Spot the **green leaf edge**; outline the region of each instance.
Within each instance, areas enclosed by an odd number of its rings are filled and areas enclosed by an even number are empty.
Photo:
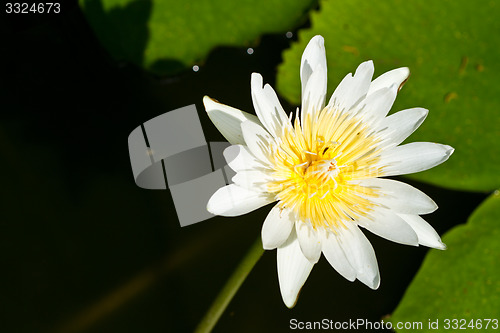
[[[425,313],[420,317],[415,317],[419,312],[419,306],[428,309],[433,299],[427,303],[415,306],[415,300],[419,299],[421,294],[428,291],[435,286],[431,282],[440,277],[427,272],[439,268],[443,279],[453,279],[455,274],[445,272],[447,265],[455,266],[454,262],[446,261],[445,254],[441,251],[432,249],[426,256],[422,265],[392,315],[383,320],[391,322],[394,326],[399,322],[412,322],[420,320],[423,324],[423,329],[418,332],[450,332],[454,329],[445,329],[443,320],[438,313]],[[473,211],[466,224],[458,225],[447,232],[442,239],[444,243],[448,245],[447,251],[453,251],[458,247],[464,247],[463,240],[464,236],[471,236],[484,234],[490,237],[497,234],[500,243],[500,191],[496,190]],[[482,299],[480,303],[485,307],[482,309],[475,308],[463,313],[454,313],[446,314],[448,319],[465,319],[468,324],[471,320],[500,318],[500,275],[495,275],[486,280],[491,289],[490,297],[494,297],[498,308],[492,311],[490,302],[486,299]],[[471,239],[468,245],[483,249],[483,253],[500,258],[500,254],[491,251],[487,248],[482,248],[481,240],[476,237],[465,237]],[[463,285],[463,290],[456,290],[455,299],[447,300],[453,304],[459,301],[460,295],[467,292],[468,288],[472,289],[470,285],[471,281]],[[438,330],[428,328],[428,319],[434,320],[440,318]],[[439,290],[433,290],[436,300],[444,293]],[[485,221],[491,224],[498,220],[496,228],[492,229]],[[483,272],[474,272],[479,278]],[[399,330],[394,329],[397,333],[405,329]],[[479,310],[485,310],[481,314]]]

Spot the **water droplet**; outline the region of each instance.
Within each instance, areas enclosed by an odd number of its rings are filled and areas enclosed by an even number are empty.
[[[247,51],[248,54],[250,55],[254,53],[254,49],[252,48],[248,48]]]
[[[194,65],[192,68],[194,72],[198,72],[199,70],[199,66],[198,65]]]
[[[291,38],[293,37],[293,33],[289,31],[285,34],[286,36],[286,37],[290,39]]]

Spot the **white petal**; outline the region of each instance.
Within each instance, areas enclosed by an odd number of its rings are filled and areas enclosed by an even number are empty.
[[[361,102],[359,107],[360,111],[359,112],[366,118],[371,120],[367,121],[375,126],[386,117],[392,106],[396,98],[396,91],[392,89],[387,88],[383,88],[368,96],[365,100]]]
[[[207,113],[209,117],[220,132],[231,144],[244,144],[244,141],[241,128],[241,123],[245,121],[250,121],[260,125],[260,122],[256,116],[229,106],[219,103],[207,96],[204,96],[203,100]]]
[[[282,126],[288,122],[288,119],[273,89],[267,84],[263,89],[263,79],[261,75],[257,73],[252,73],[251,80],[252,101],[257,115],[259,119],[270,134],[276,138],[282,135]]]
[[[345,278],[350,281],[354,281],[356,277],[356,272],[351,265],[348,260],[343,250],[340,245],[336,235],[334,233],[327,231],[322,231],[321,234],[322,251],[324,255],[332,267],[340,274]]]
[[[277,260],[278,276],[282,298],[287,307],[292,308],[296,303],[298,296],[300,290],[307,279],[314,265],[303,254],[293,227],[292,231],[286,242],[279,247],[277,251]]]
[[[224,216],[236,216],[245,214],[274,201],[275,201],[274,196],[266,193],[260,193],[243,188],[234,184],[230,184],[219,189],[212,195],[207,205],[207,210],[212,214]]]
[[[291,232],[294,225],[294,215],[289,209],[285,209],[281,210],[277,204],[271,210],[267,216],[263,224],[261,233],[263,245],[263,248],[267,250],[271,250],[280,246],[287,240]]]
[[[369,60],[360,64],[356,70],[356,71],[353,77],[349,73],[341,82],[334,92],[328,104],[331,107],[335,106],[341,109],[349,110],[352,106],[361,101],[361,99],[365,97],[368,91],[374,71],[373,61]]]
[[[338,236],[337,238],[345,254],[351,265],[356,272],[356,278],[369,287],[376,290],[380,284],[380,276],[377,262],[373,248],[366,237],[357,226],[351,223],[345,225],[347,229],[341,228],[338,229]]]
[[[402,142],[420,126],[425,119],[428,113],[428,110],[421,108],[411,108],[413,109],[402,110],[387,117],[381,121],[379,127],[381,131],[381,135],[384,140],[381,145],[382,146],[387,149],[398,145]]]
[[[268,132],[261,126],[249,121],[246,121],[241,124],[243,135],[248,148],[251,152],[258,160],[266,165],[272,165],[270,158],[272,145],[273,147],[274,140]]]
[[[297,236],[302,251],[305,257],[313,263],[315,263],[318,261],[321,254],[321,240],[317,232],[310,224],[299,221],[295,222]]]
[[[378,208],[370,212],[370,218],[366,217],[360,218],[357,221],[359,225],[367,229],[373,233],[394,242],[409,245],[418,246],[418,237],[414,231],[401,217],[387,209]]]
[[[430,247],[442,250],[446,250],[446,245],[441,241],[440,237],[433,227],[422,218],[417,215],[413,215],[399,214],[413,229],[416,233],[418,237],[419,244]]]
[[[316,69],[318,65],[322,67],[325,71],[325,76],[321,78],[326,81],[322,83],[318,82],[318,85],[321,89],[326,94],[327,79],[326,72],[327,67],[325,50],[324,45],[324,40],[322,36],[316,35],[310,40],[303,53],[301,60],[300,72],[300,76],[302,87],[302,91],[303,100],[306,95],[306,88],[312,74]]]
[[[302,100],[301,121],[303,124],[305,123],[306,115],[309,114],[314,118],[315,114],[322,110],[325,105],[326,92],[327,72],[326,68],[318,64],[310,76],[302,96]]]
[[[369,95],[380,89],[385,88],[397,88],[397,91],[399,91],[410,75],[410,71],[407,67],[403,67],[389,71],[381,75],[374,80],[371,84],[369,89],[368,94]]]
[[[268,183],[273,180],[271,173],[258,170],[244,170],[236,173],[236,174],[232,179],[233,183],[239,186],[258,192],[266,192]]]
[[[343,100],[342,101],[342,96],[346,95],[348,93],[352,79],[353,79],[352,73],[348,73],[342,80],[336,88],[329,101],[327,107],[331,108],[334,107],[338,109],[342,109],[343,107],[341,104]]]
[[[264,168],[264,164],[257,160],[254,155],[250,152],[246,146],[240,145],[231,145],[224,150],[223,154],[229,167],[235,171],[251,170],[260,169]]]
[[[382,174],[384,176],[390,176],[414,173],[429,169],[446,161],[453,152],[454,150],[451,146],[427,142],[415,142],[396,147],[384,152],[380,156],[380,160],[378,164],[383,167]]]
[[[433,212],[438,208],[435,202],[423,192],[408,184],[393,180],[387,179],[373,178],[371,179],[366,179],[356,182],[361,186],[373,188],[377,189],[378,197],[367,197],[372,201],[398,213],[411,214],[425,214]]]

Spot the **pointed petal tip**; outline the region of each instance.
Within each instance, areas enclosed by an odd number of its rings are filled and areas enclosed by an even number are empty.
[[[370,278],[368,278],[365,276],[357,276],[357,279],[368,287],[373,290],[377,290],[379,288],[380,284],[380,274],[377,274],[377,275]]]
[[[263,78],[261,74],[259,73],[253,72],[251,75],[251,83],[252,99],[254,99],[255,94],[261,91],[262,90],[263,82]]]
[[[211,104],[214,103],[214,100],[208,96],[206,94],[203,98],[203,102],[206,110],[208,112],[211,107]]]
[[[305,48],[301,58],[301,65],[300,69],[301,75],[304,75],[303,70],[305,64],[308,63],[311,71],[315,68],[317,63],[326,63],[326,57],[323,36],[317,35],[310,40]],[[312,73],[308,73],[307,77],[300,77],[307,81],[308,76]]]
[[[246,121],[251,121],[257,123],[261,123],[256,116],[221,103],[216,100],[206,96],[204,96],[203,101],[207,114],[211,120],[224,137],[232,144],[245,144],[240,126],[241,122]]]
[[[444,149],[444,154],[443,159],[441,163],[442,163],[448,160],[450,156],[454,153],[455,149],[452,147],[448,145],[445,145],[441,144],[441,145]]]
[[[252,72],[251,75],[251,79],[253,83],[254,80],[258,80],[262,81],[263,79],[262,75],[261,74],[256,72]]]
[[[366,281],[371,283],[367,284],[367,286],[371,288],[373,290],[377,290],[380,286],[381,281],[380,277],[380,273],[378,271],[377,273],[370,281]]]
[[[310,43],[316,43],[321,46],[325,45],[324,44],[324,38],[320,35],[315,35],[314,38],[313,36],[309,42]]]
[[[373,281],[373,285],[369,287],[372,288],[370,289],[377,290],[380,286],[380,276],[377,276],[375,280]]]
[[[303,285],[297,286],[289,285],[288,287],[284,287],[280,280],[280,290],[283,302],[290,309],[292,309],[297,303],[300,293],[302,289]]]
[[[419,124],[418,127],[424,122],[427,117],[429,113],[429,111],[428,109],[420,108],[418,109],[420,114],[420,119],[418,123]]]
[[[440,250],[442,251],[447,250],[447,245],[444,243],[439,239],[431,243],[420,244],[420,245],[428,247],[434,249]]]
[[[446,250],[447,250],[447,245],[440,240],[442,239],[438,239],[432,243],[421,244],[421,245],[426,246],[430,248],[431,248],[443,251]]]
[[[433,213],[434,212],[439,208],[435,201],[431,199],[432,202],[430,203],[431,207],[429,207],[429,213]]]
[[[365,65],[370,66],[374,67],[374,65],[373,60],[368,60],[362,63],[363,64],[367,64]]]
[[[423,116],[427,116],[429,112],[429,110],[421,107],[418,107],[413,109],[418,110],[419,113]]]
[[[402,76],[406,77],[407,78],[409,77],[410,73],[410,69],[407,67],[401,67],[400,69]]]
[[[301,286],[298,290],[292,287],[293,288],[280,289],[281,293],[282,299],[285,305],[290,309],[294,308],[297,303],[299,296],[303,286]]]
[[[452,155],[454,153],[455,149],[452,147],[448,145],[445,145],[445,146],[447,149],[446,154],[448,157]]]
[[[308,259],[311,264],[315,264],[318,263],[320,256],[316,257],[308,256],[306,258]]]
[[[411,73],[408,67],[404,67],[400,68],[400,70],[402,79],[401,82],[397,88],[397,92],[399,93],[399,92],[408,80]]]
[[[294,308],[297,303],[298,298],[298,294],[296,297],[292,296],[288,296],[282,295],[283,302],[284,302],[286,306],[290,309]]]
[[[397,68],[384,73],[372,81],[368,94],[369,95],[375,92],[380,89],[384,88],[388,88],[398,93],[409,78],[410,72],[407,67],[400,67],[402,68]]]
[[[217,99],[209,97],[210,96],[206,95],[203,97],[203,101],[204,105],[208,112],[208,109],[213,109],[217,108],[217,105],[221,105],[226,106],[225,104],[220,103]]]
[[[303,282],[300,286],[288,285],[287,287],[283,286],[283,285],[280,280],[280,290],[283,302],[290,309],[291,309],[296,306],[301,291],[304,283]]]
[[[374,71],[374,65],[373,60],[368,60],[363,62],[357,67],[356,72],[357,73],[359,73],[361,71],[365,71],[367,70]],[[373,76],[373,73],[372,74]]]
[[[411,73],[409,68],[407,67],[401,67],[393,70],[393,71],[397,72],[397,76],[399,77],[400,84],[399,89],[399,91],[404,84],[405,84],[409,77]]]

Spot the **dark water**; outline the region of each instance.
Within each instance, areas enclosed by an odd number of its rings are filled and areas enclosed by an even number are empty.
[[[292,42],[283,35],[265,35],[250,56],[245,49],[219,48],[213,51],[197,73],[187,70],[176,76],[157,78],[132,65],[112,60],[97,40],[74,2],[67,2],[63,15],[44,17],[2,17],[2,58],[0,77],[0,137],[1,205],[0,254],[2,269],[1,332],[191,332],[231,272],[256,238],[269,208],[264,208],[240,218],[218,218],[180,229],[168,191],[148,191],[135,187],[128,158],[127,137],[134,128],[146,120],[173,109],[196,103],[207,141],[224,141],[203,112],[202,97],[207,95],[244,110],[251,110],[250,75],[253,71],[263,73],[265,81],[274,84],[277,66],[281,61],[281,53]],[[380,290],[373,291],[358,282],[350,283],[338,275],[324,259],[317,264],[303,289],[297,306],[290,311],[282,303],[278,285],[274,251],[266,252],[225,312],[214,332],[287,332],[290,319],[312,321],[327,318],[338,322],[361,318],[374,322],[393,311],[422,261],[428,249],[401,246],[368,234],[377,253],[382,279]],[[441,207],[427,219],[441,234],[462,222],[486,196],[445,190],[422,184],[411,183],[430,195]],[[295,109],[284,102],[287,111]]]

